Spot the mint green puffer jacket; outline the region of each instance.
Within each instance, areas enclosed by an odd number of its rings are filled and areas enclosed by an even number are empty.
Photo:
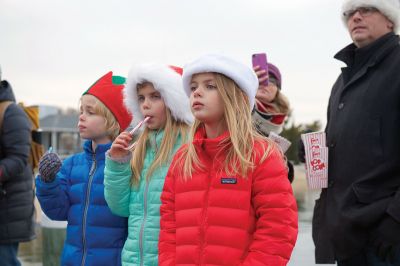
[[[146,153],[139,186],[135,187],[131,186],[131,178],[132,174],[130,162],[124,163],[115,162],[107,156],[106,163],[104,172],[105,198],[109,207],[114,214],[125,217],[129,217],[128,222],[128,237],[125,243],[122,253],[122,265],[126,266],[137,265],[151,266],[158,265],[158,250],[159,228],[160,214],[159,209],[161,204],[160,197],[170,162],[162,167],[155,170],[152,174],[150,178],[146,180],[146,174],[155,158],[156,153],[165,132],[160,130],[158,133],[152,132],[147,142]],[[174,154],[181,145],[181,139],[179,136],[174,148]]]

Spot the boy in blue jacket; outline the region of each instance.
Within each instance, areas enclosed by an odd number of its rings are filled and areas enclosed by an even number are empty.
[[[78,127],[81,138],[86,139],[83,146],[84,152],[70,156],[61,164],[58,157],[55,153],[47,153],[41,160],[39,167],[39,174],[36,180],[36,195],[45,214],[53,220],[68,221],[67,233],[61,260],[61,265],[91,265],[100,266],[121,265],[121,252],[127,236],[127,219],[112,214],[104,198],[104,173],[105,153],[110,147],[112,142],[119,133],[126,129],[132,118],[128,111],[124,108],[122,91],[125,78],[114,76],[109,72],[101,78],[84,93],[80,100],[80,113]]]

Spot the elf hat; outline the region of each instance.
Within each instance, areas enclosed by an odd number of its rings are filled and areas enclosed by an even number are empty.
[[[128,126],[132,120],[132,116],[124,106],[123,103],[123,93],[122,93],[125,81],[124,77],[117,76],[113,76],[113,72],[110,71],[94,83],[83,95],[88,94],[95,96],[99,100],[110,110],[119,124],[120,128],[120,132],[124,131]]]
[[[242,90],[247,94],[251,108],[253,108],[256,94],[259,84],[258,79],[252,68],[249,67],[237,61],[225,56],[216,54],[208,54],[201,57],[193,61],[185,66],[183,72],[183,85],[186,93],[189,97],[191,92],[190,85],[192,76],[196,74],[203,73],[219,73],[224,75],[233,80],[239,87]]]
[[[129,73],[126,84],[124,88],[124,101],[125,105],[133,115],[132,125],[136,125],[144,118],[140,111],[137,93],[137,85],[146,82],[150,82],[160,94],[171,114],[177,121],[183,122],[189,125],[193,122],[193,117],[190,108],[189,99],[185,94],[182,85],[182,68],[160,64],[150,63],[152,64],[143,64],[134,66]]]
[[[342,13],[351,10],[361,7],[373,7],[377,9],[393,23],[394,23],[394,32],[398,32],[400,21],[400,4],[399,0],[345,0],[342,6]],[[347,25],[347,21],[344,15],[342,15],[342,19],[345,25]]]

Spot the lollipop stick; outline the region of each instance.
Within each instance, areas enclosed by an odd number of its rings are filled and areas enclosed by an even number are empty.
[[[146,117],[146,118],[138,123],[139,124],[128,133],[132,136],[133,136],[134,132],[138,130],[142,125],[150,119],[150,117]],[[135,147],[137,143],[138,142],[135,142],[133,143],[126,148],[124,149],[127,150],[132,151]]]

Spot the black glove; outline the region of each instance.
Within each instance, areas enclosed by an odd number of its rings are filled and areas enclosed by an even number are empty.
[[[400,223],[395,220],[390,216],[386,215],[382,221],[378,225],[376,229],[372,231],[371,236],[371,245],[375,248],[376,254],[383,261],[389,260],[389,262],[393,263],[395,259],[396,253],[396,248],[400,243]]]
[[[305,147],[300,135],[298,140],[298,144],[297,155],[300,162],[305,163]],[[302,132],[303,134],[314,132],[310,129],[307,129]]]
[[[305,163],[305,147],[303,142],[301,138],[299,138],[298,142],[298,146],[297,155],[300,162]]]
[[[287,159],[288,173],[288,178],[291,184],[293,182],[294,178],[294,168],[292,163],[288,160]]]
[[[55,178],[57,173],[60,169],[62,164],[61,160],[57,154],[53,152],[49,152],[42,156],[42,157],[39,162],[39,171],[40,179],[44,182],[48,183],[53,182]]]

